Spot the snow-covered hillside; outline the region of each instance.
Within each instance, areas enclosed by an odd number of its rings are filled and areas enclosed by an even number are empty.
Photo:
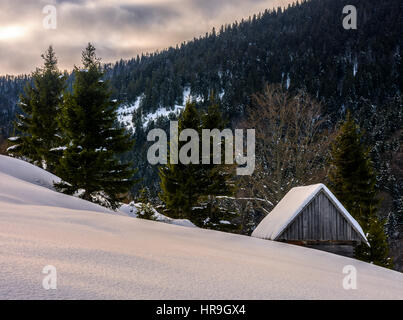
[[[101,207],[76,198],[57,193],[50,189],[53,177],[40,170],[18,160],[0,156],[0,299],[7,299],[161,299],[313,299],[349,299],[364,298],[387,299],[403,299],[403,274],[354,260],[315,250],[259,239],[194,228],[190,228],[133,218],[123,213],[118,214]],[[343,290],[343,267],[351,264],[357,268],[357,290]],[[49,264],[57,268],[57,290],[45,290],[42,286],[44,275],[41,270]]]
[[[76,210],[86,210],[105,213],[124,215],[124,213],[116,213],[103,207],[83,200],[78,198],[58,193],[54,191],[53,183],[60,181],[60,178],[40,168],[23,161],[16,159],[0,155],[0,204],[1,210],[7,210],[8,206],[14,206],[15,205],[24,206],[25,210],[39,206],[45,208],[62,208]]]
[[[176,104],[171,108],[164,106],[159,106],[159,108],[153,112],[145,114],[143,120],[142,118],[143,127],[146,128],[150,122],[155,121],[160,117],[167,118],[171,115],[178,117],[180,113],[184,108],[188,100],[192,101],[199,102],[204,99],[199,95],[192,95],[190,87],[185,87],[183,91],[182,104]],[[144,94],[141,94],[133,103],[125,104],[121,105],[118,111],[118,118],[119,122],[129,130],[134,130],[133,113],[139,109],[141,105],[142,99],[144,99]],[[225,92],[223,90],[219,95],[221,100],[225,93]]]

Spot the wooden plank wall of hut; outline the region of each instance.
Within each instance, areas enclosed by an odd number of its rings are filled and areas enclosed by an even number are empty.
[[[277,239],[285,241],[292,240],[298,240],[343,241],[356,241],[360,242],[361,238],[335,206],[330,200],[324,192],[320,192],[303,210],[294,220],[282,233]]]

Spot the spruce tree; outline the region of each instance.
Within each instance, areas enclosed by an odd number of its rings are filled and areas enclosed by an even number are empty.
[[[367,236],[370,247],[365,244],[362,244],[356,248],[355,253],[356,258],[388,267],[390,266],[390,261],[388,258],[388,245],[382,223],[376,216],[379,200],[378,193],[376,187],[376,177],[369,154],[369,149],[364,147],[361,142],[362,136],[357,125],[348,111],[346,119],[332,145],[331,158],[331,167],[329,175],[330,182],[330,186],[335,195],[346,208],[359,223]]]
[[[385,221],[379,219],[375,216],[371,216],[367,225],[367,237],[370,247],[363,243],[359,245],[355,248],[355,256],[361,260],[381,266],[389,268],[393,268],[393,262],[389,255],[389,249],[387,237],[385,231]]]
[[[20,156],[31,162],[48,170],[53,172],[60,156],[60,151],[59,147],[61,143],[60,129],[57,120],[59,113],[62,95],[65,85],[65,76],[58,70],[56,55],[51,45],[42,57],[44,60],[44,66],[36,70],[32,75],[32,82],[27,85],[25,89],[25,93],[20,95],[20,101],[19,105],[23,113],[17,116],[17,120],[15,124],[17,131],[21,133],[21,136],[11,138],[12,147],[9,148],[9,154]]]
[[[205,179],[202,184],[205,185],[204,192],[207,195],[215,195],[232,196],[234,192],[233,182],[235,166],[230,164],[228,165],[225,164],[225,153],[224,142],[222,139],[219,143],[221,144],[221,164],[213,164],[213,139],[210,140],[210,164],[205,164],[203,168]],[[210,130],[217,129],[221,130],[225,129],[226,122],[225,121],[217,103],[213,99],[206,113],[201,116],[201,128]]]
[[[186,165],[182,163],[174,164],[168,158],[168,164],[160,168],[159,172],[160,178],[160,184],[162,192],[160,196],[164,202],[171,218],[184,218],[189,219],[196,223],[200,223],[200,217],[194,217],[191,212],[197,204],[201,194],[200,182],[202,170],[200,165],[191,163]],[[200,133],[200,116],[194,103],[187,102],[178,124],[179,134],[185,129],[194,129]],[[178,142],[178,151],[183,145],[187,142]]]
[[[369,149],[364,147],[361,142],[362,138],[358,125],[355,123],[350,113],[348,111],[346,119],[332,145],[331,156],[331,170],[329,176],[333,192],[359,223],[365,225],[369,220],[371,210],[379,204],[379,199],[377,198],[376,181],[376,176],[374,172],[369,154]]]
[[[62,115],[60,119],[60,123],[66,142],[61,160],[57,168],[57,173],[64,181],[55,186],[61,191],[68,194],[77,194],[83,199],[101,204],[116,209],[120,201],[134,183],[133,175],[135,171],[131,169],[131,163],[121,163],[116,156],[130,150],[134,143],[124,129],[117,126],[117,114],[118,102],[111,99],[111,91],[108,82],[102,79],[104,74],[100,65],[100,59],[96,58],[95,48],[89,43],[87,47],[83,52],[82,56],[83,70],[75,66],[74,73],[75,78],[72,93],[66,93],[64,102],[62,106]]]
[[[181,163],[173,164],[169,161],[167,165],[160,168],[160,184],[162,191],[160,196],[166,206],[168,215],[174,218],[185,218],[190,220],[198,226],[208,228],[223,230],[231,230],[235,228],[230,221],[234,218],[232,214],[221,208],[216,200],[216,196],[233,196],[234,190],[232,181],[234,169],[234,165],[217,164],[213,164],[213,154],[212,141],[210,141],[210,164],[202,164],[202,142],[199,140],[199,164],[195,164],[191,163],[186,165]],[[225,123],[223,120],[217,104],[213,103],[209,108],[207,113],[202,115],[197,110],[195,104],[188,102],[184,111],[179,120],[179,134],[185,129],[190,128],[196,130],[201,138],[203,129],[223,129]],[[179,142],[179,150],[187,142]],[[224,158],[222,154],[222,163],[224,162]]]
[[[150,195],[149,190],[145,187],[141,189],[140,188],[138,199],[137,197],[137,202],[140,203],[140,210],[138,213],[138,218],[142,219],[151,220],[156,220],[155,213],[153,208],[150,202]]]
[[[221,145],[221,164],[213,164],[213,139],[210,140],[210,164],[206,164],[202,165],[202,180],[200,182],[203,188],[202,193],[202,197],[206,203],[204,213],[200,213],[208,219],[204,219],[204,227],[224,231],[233,231],[237,228],[232,222],[235,217],[233,213],[224,208],[220,202],[215,198],[218,196],[233,196],[235,191],[234,182],[235,164],[225,164],[225,155],[224,140],[218,141]],[[211,130],[216,129],[222,130],[226,128],[226,123],[221,112],[218,105],[212,95],[210,99],[211,103],[206,112],[201,118],[201,125],[202,129],[207,129]]]

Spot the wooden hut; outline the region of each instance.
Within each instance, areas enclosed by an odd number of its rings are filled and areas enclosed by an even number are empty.
[[[319,184],[301,187],[296,187],[289,191],[286,195],[270,213],[262,221],[257,227],[252,234],[253,237],[285,242],[309,247],[350,257],[352,257],[354,252],[354,246],[362,242],[369,244],[362,229],[358,223],[348,212],[325,185]]]

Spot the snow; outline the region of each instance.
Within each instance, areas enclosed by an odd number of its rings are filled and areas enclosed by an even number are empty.
[[[157,221],[166,223],[176,225],[187,227],[196,227],[192,222],[187,219],[173,219],[166,216],[160,213],[155,209],[151,207],[150,208],[153,212],[154,219]],[[133,203],[122,205],[119,209],[120,211],[132,216],[137,217],[141,214],[141,208],[142,204],[141,203],[137,203],[131,202]]]
[[[141,101],[144,95],[140,95],[133,104],[126,104],[119,107],[118,112],[118,118],[119,122],[123,124],[128,130],[134,130],[133,118],[133,114],[140,106]]]
[[[323,184],[309,185],[311,186],[296,187],[290,190],[285,196],[270,213],[263,220],[256,228],[251,235],[258,238],[274,240],[280,235],[308,203],[322,190],[328,195],[335,205],[358,233],[367,241],[366,237],[361,227],[358,223],[348,212],[327,187]]]
[[[4,173],[18,179],[50,189],[54,191],[54,182],[58,183],[62,180],[58,177],[36,166],[34,166],[24,161],[6,156],[0,154],[0,173]]]
[[[191,88],[189,87],[185,87],[183,93],[182,101],[183,101],[182,105],[178,105],[174,107],[183,107],[185,106],[187,101],[191,99]]]
[[[193,99],[197,101],[201,101],[203,97],[197,96],[191,96],[191,90],[189,87],[185,87],[183,91],[183,104],[177,104],[171,109],[167,107],[163,106],[159,106],[156,111],[149,113],[144,117],[143,122],[143,128],[145,129],[149,123],[156,120],[161,117],[168,117],[171,113],[179,117],[180,112],[184,109],[186,103],[189,99]],[[125,104],[121,106],[118,110],[118,120],[128,129],[134,130],[133,117],[133,113],[140,108],[141,101],[144,97],[144,93],[138,97],[134,103],[130,104]],[[222,92],[221,98],[225,94]]]
[[[58,193],[54,191],[54,183],[61,182],[60,178],[40,168],[18,159],[0,155],[0,207],[7,207],[7,204],[12,204],[24,206],[45,206],[49,208],[62,208],[76,210],[90,210],[96,212],[110,213],[115,214],[114,212],[95,204],[83,200],[78,198]]]
[[[355,77],[357,73],[358,69],[358,63],[359,62],[355,61],[353,67],[353,76]]]
[[[20,137],[16,136],[14,137],[9,137],[8,140],[11,141],[16,141],[20,139]]]
[[[5,150],[8,152],[13,150],[17,148],[19,145],[14,145],[9,147]]]
[[[35,184],[38,179],[44,181],[53,178],[40,169],[7,157],[0,157],[0,299],[326,299],[403,299],[403,274],[355,260],[312,249],[249,237],[196,228],[190,228],[129,217],[123,213],[119,215],[99,206],[80,199],[61,194]],[[343,268],[347,265],[353,265],[357,270],[357,290],[343,290]],[[41,272],[48,265],[55,266],[57,273],[57,290],[43,290],[42,283],[46,275]]]
[[[156,120],[161,117],[167,117],[172,113],[174,113],[177,117],[183,108],[182,106],[176,105],[173,110],[165,107],[161,107],[156,110],[155,112],[147,114],[144,118],[143,126],[146,127],[151,122]]]
[[[171,109],[164,107],[159,107],[155,112],[147,114],[144,119],[143,125],[145,129],[146,128],[150,122],[154,121],[161,117],[167,117],[171,114],[176,114],[174,115],[179,116],[180,112],[184,109],[185,106],[187,101],[192,99],[191,90],[189,87],[185,87],[183,91],[183,98],[182,96],[183,103],[181,104],[177,104]],[[202,98],[199,97],[192,97],[198,101]]]
[[[58,147],[52,148],[48,151],[63,151],[67,149],[67,147],[65,146],[60,146]]]
[[[225,90],[221,90],[221,92],[219,94],[219,98],[222,100],[225,94]]]

